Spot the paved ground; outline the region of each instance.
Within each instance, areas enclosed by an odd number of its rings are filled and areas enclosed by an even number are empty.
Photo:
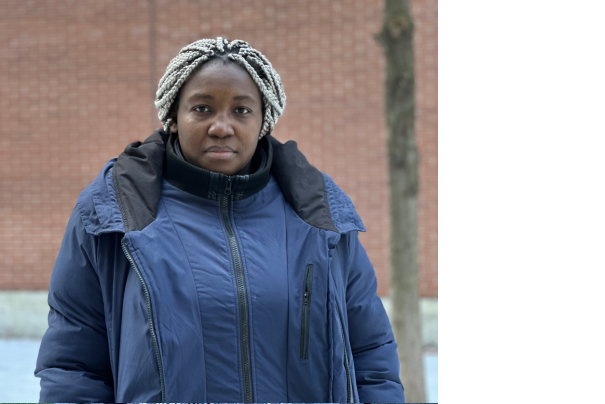
[[[0,339],[0,403],[9,402],[39,402],[39,380],[33,376],[40,340],[16,339]],[[425,376],[427,387],[427,401],[432,402],[437,402],[438,370],[438,353],[427,353],[424,358],[425,368]]]
[[[424,358],[425,376],[426,394],[426,398],[428,402],[433,403],[438,403],[438,352],[433,353],[425,353]]]
[[[35,367],[40,341],[36,340],[16,339],[0,339],[0,381],[0,402],[38,402],[39,398],[39,379],[35,378],[33,374]]]

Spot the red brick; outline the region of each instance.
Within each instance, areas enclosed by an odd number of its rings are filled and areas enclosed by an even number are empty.
[[[384,114],[384,54],[372,36],[381,29],[382,0],[308,0],[304,1],[250,0],[236,2],[156,0],[156,46],[155,77],[151,79],[148,0],[10,1],[0,2],[0,72],[0,211],[0,289],[46,289],[67,221],[79,192],[94,178],[106,161],[118,155],[129,142],[145,139],[159,122],[152,113],[152,93],[168,62],[185,45],[200,38],[222,36],[232,39],[244,39],[266,55],[281,75],[289,103],[273,134],[282,142],[293,138],[314,165],[329,174],[350,196],[369,230],[361,238],[376,269],[380,296],[389,293],[389,196],[385,145],[386,133]],[[422,296],[437,296],[437,0],[411,0],[415,32],[417,123],[416,132],[420,154],[419,239],[420,288]]]

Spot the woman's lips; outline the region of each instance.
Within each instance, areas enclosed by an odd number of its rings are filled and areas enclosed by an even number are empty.
[[[210,157],[220,159],[226,159],[234,155],[235,153],[232,151],[208,151],[207,153]]]
[[[231,148],[227,146],[213,146],[206,149],[206,153],[212,158],[221,159],[227,159],[231,157],[235,154],[235,151]]]

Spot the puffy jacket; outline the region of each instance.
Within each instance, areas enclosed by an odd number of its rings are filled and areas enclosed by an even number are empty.
[[[397,351],[391,327],[376,290],[375,272],[356,234],[365,229],[350,200],[330,178],[310,165],[292,141],[282,144],[269,135],[258,141],[266,160],[256,173],[245,176],[227,176],[197,168],[175,158],[173,139],[160,129],[143,142],[131,143],[119,158],[109,161],[98,176],[79,196],[53,270],[49,293],[49,327],[42,340],[35,375],[41,378],[40,402],[404,402]]]

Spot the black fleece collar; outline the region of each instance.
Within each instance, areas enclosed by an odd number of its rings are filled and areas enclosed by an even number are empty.
[[[326,185],[322,173],[310,164],[302,153],[298,150],[295,142],[291,141],[282,144],[270,135],[266,135],[258,143],[264,145],[268,161],[257,179],[255,178],[251,186],[249,177],[246,184],[242,182],[232,189],[235,197],[242,198],[263,188],[263,181],[269,181],[268,171],[274,177],[286,200],[301,219],[311,226],[324,230],[339,232],[332,219],[327,194]],[[131,143],[118,158],[113,167],[113,180],[116,197],[122,216],[125,232],[142,230],[155,220],[161,195],[163,176],[167,169],[169,134],[159,128],[144,141]],[[208,186],[200,186],[202,193],[224,192],[226,184],[218,178],[216,185],[212,185],[212,179],[208,179]]]
[[[240,200],[250,197],[264,188],[269,181],[273,154],[271,145],[265,137],[260,140],[251,162],[252,174],[246,175],[235,175],[229,176],[198,167],[189,163],[177,155],[176,144],[177,136],[173,133],[168,140],[166,147],[166,162],[164,176],[170,184],[188,193],[207,199],[218,200],[221,195],[230,195],[233,200]]]
[[[174,151],[177,156],[181,159],[187,162],[188,162],[183,153],[180,144],[180,140],[177,136],[173,143],[174,147]],[[252,173],[250,171],[251,167],[252,159],[250,160],[246,166],[236,173],[233,175],[248,175]],[[255,173],[256,170],[251,171]],[[265,157],[266,159],[266,154]]]

